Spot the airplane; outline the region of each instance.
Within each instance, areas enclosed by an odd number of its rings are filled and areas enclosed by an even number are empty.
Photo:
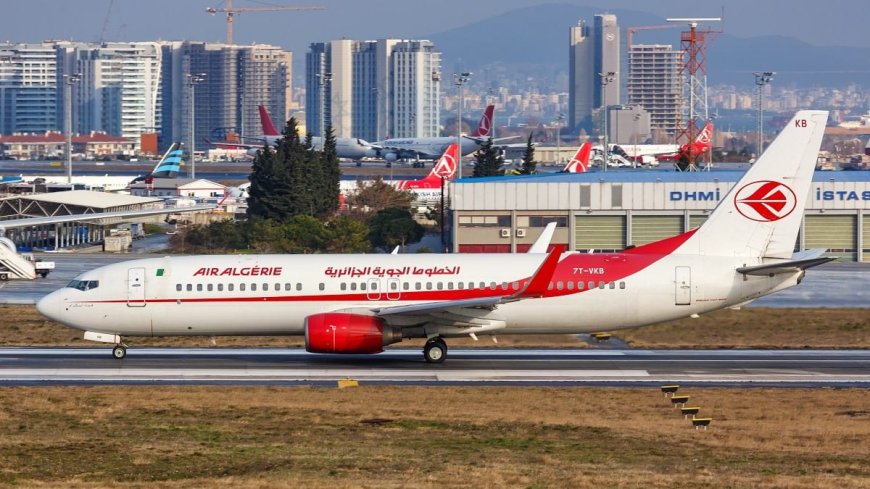
[[[555,223],[549,223],[527,254],[249,255],[168,256],[111,264],[78,275],[68,286],[47,295],[37,303],[37,310],[48,318],[84,332],[84,339],[113,344],[112,355],[120,360],[126,356],[125,336],[304,335],[307,352],[335,354],[373,354],[407,338],[427,338],[422,354],[428,363],[443,363],[448,353],[446,338],[498,334],[572,334],[635,327],[697,315],[736,306],[799,284],[807,269],[831,261],[821,249],[794,252],[815,165],[828,115],[827,111],[800,110],[701,226],[669,238],[612,253],[565,252],[560,244],[548,250]]]
[[[128,183],[132,184],[144,181],[149,184],[156,178],[176,178],[183,164],[183,143],[179,142],[173,142],[149,174],[137,177]]]
[[[263,133],[263,138],[254,138],[260,141],[256,144],[211,142],[219,147],[234,149],[247,149],[248,156],[256,156],[256,152],[261,149],[264,145],[275,146],[277,141],[284,137],[274,124],[265,107],[261,105],[258,107]],[[358,138],[346,138],[340,137],[336,139],[336,153],[339,158],[358,160],[374,154],[374,146],[366,141]],[[312,146],[316,149],[322,148],[322,137],[312,137]]]
[[[375,149],[368,155],[382,158],[391,162],[400,159],[438,159],[446,150],[449,145],[456,143],[457,137],[445,137],[403,138],[394,138],[372,143]],[[471,134],[463,136],[461,140],[461,155],[465,156],[478,150],[485,141],[491,136],[494,110],[494,105],[487,105],[476,129]]]
[[[654,165],[658,164],[659,161],[676,161],[689,150],[689,145],[684,143],[681,147],[675,144],[655,144],[653,145],[614,145],[611,149],[611,154],[619,154],[629,160],[633,160],[640,163]],[[713,123],[708,121],[703,128],[698,134],[694,142],[694,153],[696,157],[706,154],[712,149],[712,136],[714,128]]]
[[[397,190],[410,191],[415,194],[415,201],[426,204],[433,204],[439,202],[441,198],[442,179],[446,183],[453,180],[457,174],[458,146],[454,141],[445,151],[434,165],[426,177],[415,180],[396,180],[386,182],[395,186]],[[360,184],[370,183],[366,181],[340,180],[340,192],[345,197],[358,189]]]

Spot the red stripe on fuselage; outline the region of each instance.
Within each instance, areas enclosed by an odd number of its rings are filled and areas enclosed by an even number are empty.
[[[587,254],[573,253],[559,262],[551,280],[554,286],[546,291],[542,297],[555,297],[580,293],[590,290],[587,282],[594,282],[596,288],[600,282],[610,283],[621,280],[644,269],[672,253],[695,233],[695,229],[683,234],[616,253]],[[379,294],[359,291],[347,294],[255,296],[251,297],[212,297],[145,299],[145,303],[173,303],[272,302],[357,302],[382,301],[387,302],[392,300],[434,302],[490,297],[509,296],[524,288],[529,276],[515,281],[496,283],[495,289],[491,288],[492,281],[486,281],[486,288],[446,290],[427,290],[391,291],[381,290],[378,298],[368,298]],[[559,289],[555,285],[560,282],[582,282],[587,286],[580,290]],[[127,298],[96,301],[75,301],[79,303],[128,303]],[[479,284],[480,280],[441,280],[445,287],[448,282],[458,282]],[[387,296],[399,295],[400,299],[391,299]],[[365,282],[369,278],[361,277],[359,282]],[[507,287],[503,289],[503,283],[507,283]],[[434,285],[440,281],[431,281]],[[509,260],[510,255],[503,255]]]

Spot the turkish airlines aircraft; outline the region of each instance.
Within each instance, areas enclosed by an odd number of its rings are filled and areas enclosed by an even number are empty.
[[[219,147],[231,149],[235,149],[248,148],[247,152],[249,156],[256,156],[256,152],[262,148],[264,144],[275,147],[277,141],[283,137],[283,136],[274,124],[264,106],[258,106],[259,113],[263,134],[263,138],[257,138],[258,144],[235,143],[225,142],[210,142]],[[373,146],[366,141],[358,138],[342,138],[336,138],[336,153],[339,158],[343,158],[355,160],[359,160],[364,157],[369,156],[373,153]],[[316,149],[322,149],[322,137],[312,137],[312,147]]]
[[[395,186],[397,190],[405,190],[413,192],[416,196],[415,201],[430,204],[440,202],[442,181],[446,183],[455,179],[457,170],[458,152],[458,144],[452,143],[445,151],[434,165],[427,177],[415,180],[398,180],[386,182]],[[359,187],[359,183],[371,183],[367,181],[340,180],[340,192],[344,196],[354,193]]]
[[[615,253],[565,253],[559,245],[546,252],[555,223],[551,223],[527,254],[313,255],[246,255],[162,257],[117,263],[83,273],[67,286],[40,299],[36,308],[48,318],[83,331],[86,339],[112,343],[115,358],[127,355],[122,337],[192,335],[304,335],[307,351],[321,353],[376,353],[406,338],[428,338],[423,353],[428,362],[443,362],[447,353],[445,338],[486,334],[578,333],[640,326],[736,306],[798,284],[808,268],[830,261],[820,250],[793,253],[827,117],[825,111],[800,111],[699,228],[662,240]]]
[[[611,152],[623,151],[628,158],[637,160],[643,163],[649,164],[659,161],[674,161],[679,159],[681,155],[687,152],[689,148],[688,143],[681,146],[674,144],[659,144],[657,145],[622,145],[618,146],[614,145]],[[714,125],[708,121],[696,137],[694,143],[694,153],[697,157],[705,154],[712,149],[712,140]]]
[[[369,156],[377,156],[389,161],[412,158],[433,159],[439,158],[446,150],[449,145],[456,143],[457,137],[446,137],[404,138],[389,139],[372,144],[377,150]],[[463,136],[461,140],[461,155],[464,156],[477,151],[486,140],[491,137],[494,109],[494,105],[487,105],[476,129],[470,134]]]

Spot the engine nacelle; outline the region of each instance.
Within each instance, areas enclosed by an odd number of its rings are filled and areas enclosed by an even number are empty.
[[[386,161],[394,162],[398,159],[398,155],[395,153],[389,152],[391,153],[387,153],[383,156]]]
[[[324,313],[308,316],[305,321],[305,347],[308,352],[321,353],[367,354],[383,352],[383,346],[402,341],[402,333],[400,329],[389,326],[379,317],[346,313]]]

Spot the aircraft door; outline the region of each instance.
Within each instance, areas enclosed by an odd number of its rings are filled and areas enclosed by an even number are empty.
[[[127,297],[127,305],[130,307],[142,307],[146,305],[145,292],[145,268],[132,268],[128,270]]]
[[[367,289],[366,291],[368,300],[378,300],[381,298],[380,279],[372,278],[367,280]]]
[[[391,278],[387,280],[387,286],[386,295],[388,300],[399,300],[401,295],[400,282],[398,278]]]
[[[691,293],[691,268],[686,266],[679,266],[675,268],[675,305],[690,305],[692,300]]]

